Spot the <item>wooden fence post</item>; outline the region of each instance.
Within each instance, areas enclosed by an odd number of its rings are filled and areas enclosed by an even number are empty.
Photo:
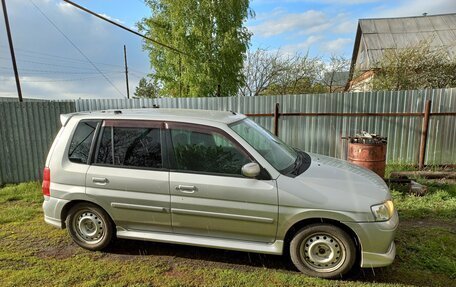
[[[277,103],[275,104],[274,117],[274,133],[277,137],[279,132],[278,123],[279,125],[278,120],[280,115],[279,112],[279,103]]]
[[[420,170],[424,168],[426,151],[428,134],[428,130],[430,117],[431,105],[431,100],[427,100],[425,106],[423,121],[422,125],[421,138],[420,144],[419,163],[419,168]]]

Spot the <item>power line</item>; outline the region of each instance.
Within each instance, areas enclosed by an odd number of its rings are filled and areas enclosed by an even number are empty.
[[[82,75],[99,74],[98,72],[94,71],[91,72],[87,71],[84,72],[80,71],[66,71],[52,70],[32,69],[28,68],[24,68],[20,70],[23,71],[25,71],[33,73],[37,73],[54,74],[78,74]],[[107,74],[121,74],[124,72],[120,71],[115,71],[111,72],[104,72]],[[6,70],[10,70],[10,67],[0,67],[0,69]]]
[[[177,53],[187,55],[187,54],[171,46],[160,42],[144,35],[127,27],[109,19],[98,14],[90,10],[71,1],[67,0],[62,0],[65,2],[88,13],[92,15],[110,23],[125,30],[137,35],[154,43],[161,46],[169,49]]]
[[[74,78],[70,78],[51,80],[29,80],[28,81],[27,76],[21,76],[21,82],[34,83],[39,83],[44,82],[42,83],[59,82],[64,82],[81,81],[95,79],[97,79],[101,77],[101,75],[96,75],[94,76],[88,77]],[[10,78],[2,79],[3,80],[10,81],[14,80]]]
[[[65,65],[58,64],[54,64],[43,62],[29,60],[19,59],[18,62],[36,64],[34,65],[47,66],[53,67],[68,68],[73,69],[81,71],[85,71],[89,72],[94,70],[86,67],[77,66]],[[117,72],[121,71],[120,69],[118,70],[103,70],[103,72]],[[9,60],[8,58],[4,57],[0,57],[0,60]]]
[[[124,96],[122,93],[106,75],[94,64],[72,40],[55,24],[32,0],[28,0],[35,8],[35,9],[39,11],[42,16],[46,18],[51,25],[72,45],[94,68],[98,71],[113,88],[122,96]]]
[[[15,50],[21,53],[32,54],[40,55],[49,57],[63,59],[67,59],[73,61],[77,61],[86,63],[86,61],[84,60],[79,59],[75,58],[65,57],[47,53],[39,52],[33,51],[35,50],[31,50],[20,48],[15,48]],[[6,47],[5,45],[1,44],[0,45],[2,47]]]
[[[30,50],[18,48],[15,48],[18,54],[22,54],[24,56],[33,57],[29,55],[26,54],[32,54],[34,58],[41,58],[46,59],[46,60],[50,58],[55,59],[59,59],[59,61],[74,62],[82,63],[87,64],[87,61],[85,60],[75,58],[67,57],[60,56],[47,53],[38,52]],[[94,61],[93,60],[94,63],[99,64],[110,65],[123,67],[119,65],[108,64]],[[5,47],[5,45],[0,45],[0,47]]]
[[[78,78],[67,79],[51,80],[32,80],[22,79],[22,82],[31,83],[46,83],[65,82],[74,82],[79,81],[94,80],[98,80],[101,76],[102,75],[97,75],[97,76]]]
[[[38,58],[39,59],[45,60],[54,59],[58,59],[60,63],[61,62],[64,62],[77,64],[79,63],[83,64],[87,64],[86,60],[77,59],[75,58],[65,57],[44,53],[28,50],[24,49],[16,48],[15,47],[16,53],[21,55],[21,59],[23,57],[28,57],[34,59]],[[107,66],[118,67],[122,69],[124,67],[123,65],[108,63],[101,62],[95,61],[91,61],[94,63],[100,65]],[[129,66],[129,71],[135,71],[139,73],[146,73],[148,72],[140,71],[135,69],[131,69]],[[4,45],[0,44],[0,47],[7,47]],[[27,60],[18,59],[19,62],[23,61]],[[1,58],[10,60],[9,59],[9,58],[0,57]],[[26,55],[28,54],[33,54],[31,55]]]

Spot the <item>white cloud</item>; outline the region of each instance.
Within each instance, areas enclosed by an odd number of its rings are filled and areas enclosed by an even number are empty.
[[[63,2],[59,2],[57,5],[57,6],[61,12],[68,13],[69,15],[73,14],[74,10],[75,7],[69,4],[70,3]],[[48,0],[46,0],[46,3],[51,2]]]
[[[17,0],[12,0],[7,3],[19,71],[24,98],[62,99],[67,98],[117,98],[122,97],[126,94],[123,57],[123,44],[127,45],[129,67],[130,73],[130,93],[132,93],[140,78],[150,71],[147,53],[142,51],[142,42],[140,38],[58,0],[32,0],[65,34],[114,84],[121,92],[122,96],[103,77],[39,12],[29,1]],[[16,97],[16,89],[11,66],[11,62],[5,32],[4,22],[0,20],[0,96],[9,96]]]
[[[305,41],[295,44],[287,45],[283,46],[280,50],[281,53],[291,55],[298,53],[304,54],[308,52],[313,45],[321,41],[324,37],[316,35],[311,35],[305,39]]]
[[[342,34],[347,34],[352,33],[352,34],[356,33],[357,24],[357,20],[344,20],[346,21],[342,21],[335,25],[333,30],[332,31],[333,33]]]
[[[328,28],[330,24],[326,17],[325,13],[321,11],[310,10],[302,13],[296,13],[282,14],[279,18],[267,20],[259,24],[250,27],[250,30],[256,35],[264,37],[269,37],[285,33],[294,32],[301,34],[309,34],[323,31]]]
[[[336,0],[317,0],[313,2],[328,3],[338,3],[351,5],[362,4],[371,3],[382,2],[382,0],[346,0],[342,1]]]
[[[382,7],[376,10],[368,16],[373,18],[390,17],[417,16],[421,16],[423,13],[434,14],[456,13],[456,0],[435,0],[431,1],[427,0],[418,0],[412,1],[402,0],[395,3],[397,4],[392,8],[386,8]]]
[[[114,89],[109,85],[104,84],[104,80],[101,75],[77,76],[68,78],[54,77],[36,75],[32,76],[21,76],[21,86],[24,98],[45,99],[51,100],[62,99],[89,98],[118,98],[120,97]],[[0,90],[0,97],[11,97],[16,98],[17,94],[14,76],[2,76],[0,80],[3,86]],[[125,82],[122,76],[110,79],[118,89],[125,93]]]
[[[350,5],[363,4],[370,3],[381,2],[381,0],[343,0],[345,1],[337,0],[282,0],[281,3],[308,3],[331,4]],[[255,0],[251,2],[255,2],[256,4],[265,3],[275,3],[278,1],[274,0]]]
[[[343,55],[344,50],[350,45],[353,45],[354,41],[354,39],[350,38],[336,38],[338,39],[328,41],[323,43],[320,47],[321,50],[326,52],[330,54],[341,55]]]
[[[323,3],[334,4],[351,5],[362,4],[379,2],[382,0],[346,0],[342,1],[338,0],[305,0],[302,2],[314,2]]]
[[[125,22],[117,18],[115,18],[103,13],[100,13],[99,15],[106,18],[110,20],[121,24],[125,24]]]
[[[254,18],[251,19],[251,21],[258,22],[277,17],[286,13],[286,10],[282,7],[276,7],[271,10],[271,11],[256,13]]]

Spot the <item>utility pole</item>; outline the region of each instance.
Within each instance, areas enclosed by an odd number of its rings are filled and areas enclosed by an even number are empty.
[[[221,85],[219,84],[218,83],[217,88],[216,97],[221,97]]]
[[[13,43],[10,29],[7,11],[6,4],[6,0],[2,0],[2,4],[5,23],[9,45],[11,56],[15,77],[18,96],[19,103],[23,101],[21,88],[19,76],[17,67],[15,55]]]
[[[179,54],[179,97],[182,97],[182,63],[181,54]]]
[[[126,45],[124,45],[124,55],[125,71],[126,81],[127,95],[127,99],[131,98],[130,97],[129,87],[128,70],[127,58]]]

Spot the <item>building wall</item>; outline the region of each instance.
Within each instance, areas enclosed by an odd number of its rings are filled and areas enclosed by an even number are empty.
[[[372,71],[367,71],[362,74],[350,82],[348,91],[351,92],[369,92],[373,90],[373,80],[376,74]]]

